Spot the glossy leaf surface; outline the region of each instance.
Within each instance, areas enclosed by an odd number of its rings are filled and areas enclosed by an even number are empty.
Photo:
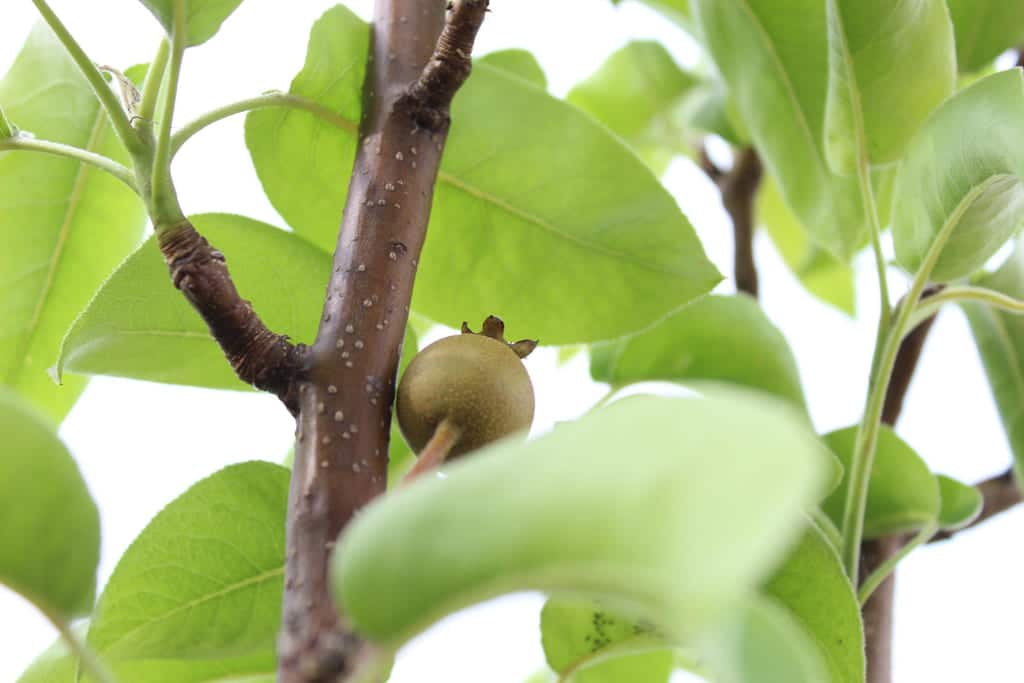
[[[845,573],[838,553],[822,532],[812,525],[776,573],[766,584],[765,591],[785,607],[813,641],[824,658],[830,683],[862,683],[865,673],[864,636],[857,596]]]
[[[828,55],[825,3],[820,0],[786,0],[781,6],[777,0],[692,0],[703,39],[770,174],[775,178],[786,201],[817,243],[845,262],[864,244],[867,226],[855,177],[841,177],[832,173],[824,155],[825,106],[828,86]]]
[[[84,378],[71,378],[61,387],[56,386],[46,371],[55,363],[61,337],[106,277],[140,240],[146,219],[142,204],[130,189],[100,170],[65,158],[32,152],[0,151],[0,272],[0,383],[12,388],[57,421],[62,419],[85,386]],[[8,73],[0,83],[0,101],[13,124],[38,138],[70,144],[126,162],[126,155],[83,76],[47,26],[36,25]]]
[[[718,380],[761,390],[783,398],[802,409],[806,405],[795,360],[786,340],[753,299],[745,295],[726,296],[709,295],[654,326],[636,335],[594,346],[591,351],[591,373],[594,379],[617,386],[644,381]]]
[[[879,433],[877,449],[871,472],[864,525],[864,538],[872,538],[915,531],[937,520],[941,505],[938,483],[920,456],[890,428],[883,425]],[[855,444],[857,427],[852,427],[826,434],[825,441],[847,469],[852,459]],[[841,526],[848,484],[844,481],[822,505],[823,509],[837,526]]]
[[[692,634],[737,599],[777,561],[796,530],[801,509],[825,488],[827,474],[821,445],[796,411],[773,399],[746,394],[727,401],[633,396],[531,442],[498,444],[447,468],[447,478],[418,482],[370,505],[342,534],[332,569],[335,598],[361,633],[374,640],[396,646],[452,610],[494,595],[528,589],[589,594],[663,625],[668,633]],[[621,459],[625,448],[634,455],[626,467]],[[724,486],[734,495],[720,496]]]
[[[855,173],[860,155],[868,164],[883,164],[899,160],[908,141],[931,111],[954,90],[956,79],[956,60],[952,27],[944,0],[826,0],[829,49],[829,81],[825,117],[826,155],[832,169],[843,174]]]
[[[122,557],[101,596],[88,635],[88,645],[108,660],[273,658],[279,628],[284,567],[284,525],[288,492],[289,470],[266,462],[247,462],[224,469],[199,482],[167,506],[147,526]]]
[[[154,237],[149,239],[142,247],[121,264],[70,329],[62,345],[57,371],[120,376],[150,381],[239,390],[247,388],[234,373],[200,316],[173,286]],[[311,343],[315,336],[330,271],[330,256],[298,237],[256,221],[232,214],[207,214],[191,218],[197,228],[226,258],[233,279],[242,297],[251,301],[256,311],[272,330],[292,337],[295,342]],[[267,278],[268,269],[276,274]]]
[[[92,608],[99,555],[100,532],[98,511],[74,460],[56,435],[54,425],[11,391],[0,389],[0,441],[3,445],[0,463],[0,582],[22,595],[53,619],[65,620],[87,613]]]
[[[453,104],[453,127],[446,146],[413,300],[413,310],[452,327],[497,311],[548,344],[560,345],[616,337],[643,327],[710,290],[720,279],[672,197],[624,144],[589,117],[522,79],[485,64],[479,64]],[[249,114],[245,136],[258,173],[271,202],[297,233],[332,252],[345,198],[345,184],[336,181],[351,171],[368,32],[365,24],[340,7],[330,10],[313,29],[306,65],[292,84],[291,92],[315,99],[340,114],[334,126],[303,112],[264,110]],[[416,163],[412,149],[405,160]]]
[[[929,280],[945,282],[972,275],[1018,230],[1024,217],[1024,118],[1024,77],[1018,68],[983,78],[946,101],[929,120],[909,147],[897,180],[896,196],[902,199],[894,204],[893,233],[897,258],[908,271],[915,272],[922,266],[932,248],[941,249]],[[935,245],[943,231],[949,235],[944,244]]]

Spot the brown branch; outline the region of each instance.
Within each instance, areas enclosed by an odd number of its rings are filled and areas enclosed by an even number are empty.
[[[975,527],[1002,513],[1011,509],[1022,502],[1021,488],[1015,477],[1014,471],[1011,467],[1001,474],[983,481],[975,485],[981,493],[983,502],[982,509],[978,517],[961,529],[942,531],[932,538],[930,542],[937,542],[947,540],[967,530]]]
[[[454,0],[445,16],[445,3],[439,0],[376,0],[368,75],[364,88],[365,115],[360,126],[360,143],[351,178],[318,336],[309,353],[307,380],[300,388],[296,451],[289,506],[282,636],[279,645],[279,683],[335,683],[348,679],[368,650],[339,617],[328,589],[327,563],[337,535],[359,509],[385,490],[389,431],[395,379],[419,254],[424,242],[439,165],[448,129],[450,100],[469,73],[472,44],[487,9],[487,0]]]
[[[754,202],[762,177],[762,166],[756,151],[752,148],[746,148],[738,153],[733,168],[726,173],[717,167],[707,154],[705,147],[700,150],[699,165],[720,190],[723,205],[732,222],[734,237],[734,277],[738,291],[745,292],[756,298],[758,294],[758,275],[753,250],[754,222]]]
[[[240,379],[250,385],[278,396],[293,415],[297,413],[296,379],[300,373],[305,353],[305,346],[291,344],[286,336],[276,334],[269,330],[253,309],[250,303],[241,298],[230,276],[224,256],[214,248],[186,221],[161,233],[158,242],[174,284],[199,313]]]

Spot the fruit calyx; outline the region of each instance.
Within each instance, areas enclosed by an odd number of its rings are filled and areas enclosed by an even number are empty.
[[[504,323],[502,319],[493,315],[489,315],[483,322],[480,333],[473,332],[465,320],[462,322],[461,329],[462,334],[477,334],[491,338],[506,344],[519,358],[523,359],[530,355],[537,346],[540,340],[523,339],[515,342],[507,342],[504,336]]]

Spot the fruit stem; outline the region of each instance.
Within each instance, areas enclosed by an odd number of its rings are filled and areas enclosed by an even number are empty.
[[[417,461],[402,479],[402,486],[410,483],[423,474],[434,471],[443,464],[461,435],[461,429],[447,418],[438,424],[433,435],[424,448],[418,455]]]

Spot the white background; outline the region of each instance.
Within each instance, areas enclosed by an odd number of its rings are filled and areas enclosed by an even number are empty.
[[[272,397],[210,391],[100,378],[92,383],[61,429],[101,507],[104,538],[99,580],[105,581],[125,547],[161,507],[198,479],[230,463],[257,458],[279,461],[290,446],[292,422]],[[1019,683],[1024,677],[1018,651],[1024,610],[1024,512],[1018,509],[958,538],[917,552],[901,567],[897,606],[896,681]],[[937,471],[972,482],[1006,469],[1010,454],[963,316],[955,309],[942,313],[925,351],[899,430]],[[855,423],[862,409],[877,308],[870,258],[858,259],[858,322],[810,298],[789,275],[762,234],[755,248],[761,266],[763,306],[789,339],[796,353],[816,426],[823,431]],[[633,37],[664,40],[682,63],[693,64],[697,55],[691,41],[644,8],[627,2],[615,9],[605,0],[495,0],[479,41],[479,54],[510,46],[533,50],[548,73],[552,91],[560,95],[599,66],[606,55]],[[211,42],[187,52],[177,122],[184,122],[212,107],[276,88],[285,89],[303,61],[309,27],[332,3],[322,0],[247,0]],[[401,683],[425,681],[517,683],[544,664],[536,626],[540,596],[511,596],[452,617],[404,649],[392,680]],[[176,183],[186,212],[234,211],[280,225],[282,221],[261,193],[243,144],[241,116],[196,136],[175,162]],[[52,4],[96,62],[125,66],[150,60],[161,33],[156,23],[139,3],[128,0],[53,0]],[[538,393],[537,431],[580,414],[604,392],[588,378],[584,358],[558,369],[552,351],[541,350],[528,362]],[[672,165],[664,180],[694,224],[711,258],[727,274],[731,267],[731,233],[711,185],[686,161]],[[54,636],[52,628],[17,596],[0,587],[0,681],[11,681]],[[0,10],[0,72],[6,70],[36,18],[29,0],[3,0]],[[349,1],[348,6],[368,18],[371,0]],[[905,288],[905,279],[892,275],[896,293]],[[182,428],[167,430],[167,414]]]

